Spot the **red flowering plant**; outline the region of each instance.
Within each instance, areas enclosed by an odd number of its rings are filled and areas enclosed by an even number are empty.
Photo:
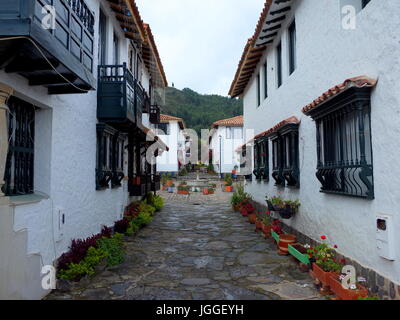
[[[326,243],[327,238],[324,234],[320,237],[324,242],[314,247],[310,247],[307,251],[310,259],[316,262],[317,265],[326,272],[340,272],[342,269],[342,264],[338,260],[336,256],[336,251],[337,245],[331,246]]]
[[[267,226],[271,225],[271,215],[270,211],[266,211],[268,212],[259,212],[257,215],[257,219],[262,222],[265,226]]]
[[[274,219],[272,222],[272,230],[276,233],[280,235],[281,234],[283,234],[283,230],[281,225],[281,221],[278,219]]]

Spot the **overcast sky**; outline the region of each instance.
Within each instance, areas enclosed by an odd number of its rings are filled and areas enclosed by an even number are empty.
[[[182,89],[187,87],[204,94],[216,94],[227,95],[245,44],[248,38],[252,36],[265,0],[136,0],[142,19],[151,26],[161,57],[170,87],[174,82],[176,88]]]

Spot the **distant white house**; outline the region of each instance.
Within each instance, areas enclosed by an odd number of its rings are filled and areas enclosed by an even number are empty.
[[[176,174],[182,166],[188,163],[190,155],[190,140],[185,133],[186,127],[184,120],[181,118],[163,114],[160,114],[160,125],[159,123],[157,133],[161,140],[169,146],[169,153],[164,153],[159,157],[157,159],[157,168],[159,172]]]
[[[240,158],[235,150],[244,143],[243,124],[243,116],[236,116],[236,117],[220,120],[213,123],[212,126],[209,143],[210,154],[209,163],[214,164],[214,170],[218,173],[231,173],[235,166],[240,167]]]

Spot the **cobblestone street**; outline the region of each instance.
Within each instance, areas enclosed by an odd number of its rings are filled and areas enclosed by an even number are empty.
[[[240,299],[274,300],[279,299],[321,299],[308,274],[300,272],[297,265],[288,257],[279,256],[271,239],[265,239],[254,231],[254,226],[249,224],[239,213],[233,212],[229,204],[231,194],[223,193],[219,187],[215,195],[207,196],[200,193],[192,193],[190,197],[162,192],[160,194],[167,199],[165,208],[156,215],[152,223],[135,237],[127,239],[126,245],[127,255],[124,264],[100,272],[92,279],[69,292],[55,291],[47,299],[125,299],[144,300],[163,299],[170,300],[181,299],[208,300],[221,299],[225,300]]]

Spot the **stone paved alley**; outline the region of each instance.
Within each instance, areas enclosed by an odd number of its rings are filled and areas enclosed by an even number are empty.
[[[200,193],[194,193],[188,196],[160,192],[167,199],[165,208],[156,215],[152,223],[132,238],[127,238],[126,246],[127,252],[126,260],[123,264],[101,272],[88,282],[80,284],[70,292],[54,291],[47,299],[123,299],[146,300],[162,299],[169,300],[183,299],[187,300],[242,299],[260,300],[289,299],[323,299],[318,293],[307,273],[301,273],[290,257],[278,256],[275,246],[270,239],[266,240],[254,231],[254,226],[249,224],[239,213],[233,212],[229,204],[231,194],[223,193],[219,189],[215,195],[205,196]]]

